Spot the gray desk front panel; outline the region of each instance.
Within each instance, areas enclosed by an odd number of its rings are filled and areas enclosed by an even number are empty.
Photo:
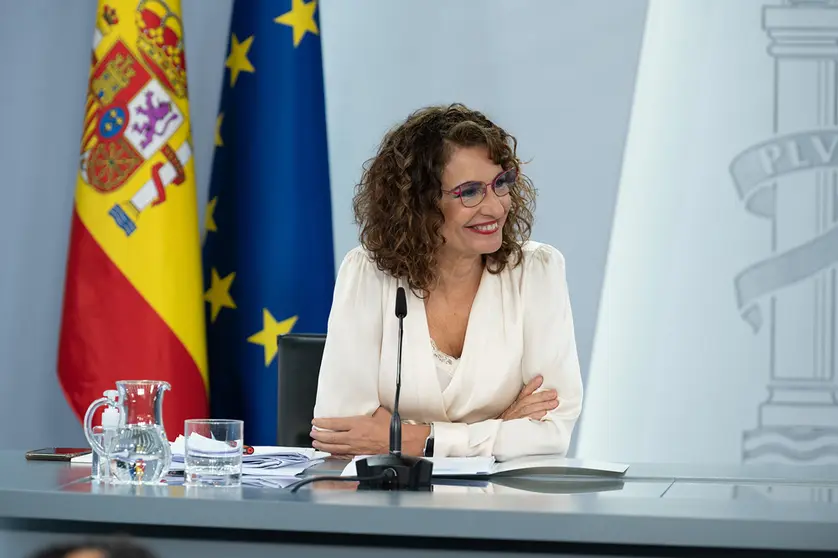
[[[86,468],[59,464],[25,463],[21,455],[0,452],[0,471],[14,470],[19,475],[16,482],[6,477],[0,484],[0,517],[13,532],[54,530],[61,525],[72,525],[75,530],[127,529],[153,538],[161,529],[170,533],[193,533],[187,538],[213,536],[229,541],[280,540],[274,544],[302,544],[290,535],[318,538],[323,535],[382,543],[415,550],[425,541],[454,546],[465,542],[473,545],[522,544],[578,549],[606,545],[678,548],[695,547],[838,551],[838,505],[796,498],[775,500],[762,498],[704,497],[705,491],[689,486],[765,485],[766,472],[745,469],[680,476],[678,466],[638,469],[619,486],[591,493],[579,492],[574,489],[591,480],[563,480],[564,493],[535,493],[527,490],[527,484],[490,484],[484,487],[441,486],[431,494],[389,494],[327,489],[316,486],[293,495],[284,490],[252,489],[202,489],[179,486],[139,487],[93,485],[83,480]],[[767,478],[785,481],[785,485],[832,490],[838,483],[838,471],[788,469],[773,471]]]

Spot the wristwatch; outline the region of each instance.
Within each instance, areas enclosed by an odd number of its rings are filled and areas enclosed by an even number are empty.
[[[424,446],[423,455],[425,457],[433,457],[434,453],[434,427],[433,423],[430,423],[430,432],[428,437],[426,438]]]

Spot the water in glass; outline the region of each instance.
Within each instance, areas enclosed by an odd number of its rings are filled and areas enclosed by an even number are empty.
[[[192,485],[215,486],[241,486],[243,451],[243,424],[240,420],[203,419],[201,420],[186,420],[184,429],[185,445],[185,483]]]
[[[134,426],[118,428],[107,449],[108,461],[108,467],[112,481],[117,483],[134,484],[141,484],[148,480],[156,481],[163,478],[168,471],[170,460],[170,447],[160,427],[155,425]]]

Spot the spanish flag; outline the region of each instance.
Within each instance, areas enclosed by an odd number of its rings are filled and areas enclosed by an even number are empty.
[[[162,415],[169,440],[182,433],[185,419],[208,416],[208,383],[197,199],[189,119],[186,66],[180,0],[99,0],[71,229],[58,357],[58,376],[68,402],[81,420],[91,402],[120,380],[162,380],[171,384],[171,392],[164,396]]]

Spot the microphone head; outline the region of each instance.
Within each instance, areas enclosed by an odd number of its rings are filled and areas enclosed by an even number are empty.
[[[395,312],[396,318],[402,318],[406,317],[407,313],[407,304],[405,291],[403,287],[398,287],[396,297]]]

